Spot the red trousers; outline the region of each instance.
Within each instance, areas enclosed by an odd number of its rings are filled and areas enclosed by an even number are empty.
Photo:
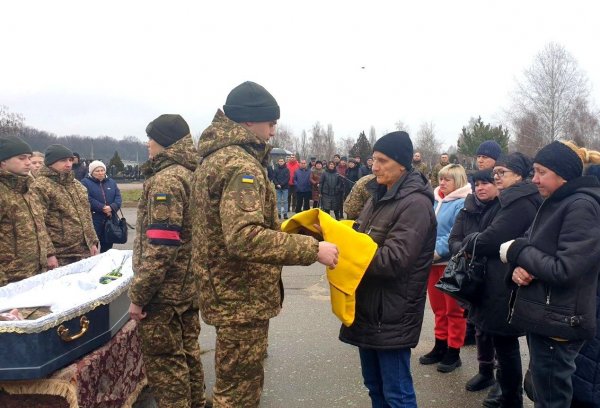
[[[435,316],[435,326],[434,330],[435,338],[441,340],[447,340],[449,347],[455,348],[459,348],[463,346],[466,332],[466,320],[464,317],[464,309],[458,305],[456,300],[440,291],[434,286],[439,280],[445,269],[446,265],[432,265],[427,286],[430,304]]]

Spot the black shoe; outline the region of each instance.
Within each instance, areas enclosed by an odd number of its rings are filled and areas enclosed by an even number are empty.
[[[503,402],[502,395],[502,391],[500,387],[499,383],[496,383],[490,390],[484,401],[482,402],[482,406],[488,408],[497,408],[501,407]]]
[[[456,348],[449,347],[447,352],[437,366],[437,371],[444,373],[449,373],[453,371],[457,368],[461,366],[462,364],[460,357],[460,349]]]
[[[284,213],[283,219],[286,219],[287,221],[288,217],[287,212],[285,215]]]
[[[424,355],[419,358],[419,363],[423,365],[429,365],[439,363],[444,357],[446,353],[448,348],[446,340],[442,340],[436,339],[434,347],[430,352]]]
[[[478,373],[467,382],[465,387],[467,391],[474,392],[482,390],[494,385],[495,381],[494,377],[486,376],[480,373]]]

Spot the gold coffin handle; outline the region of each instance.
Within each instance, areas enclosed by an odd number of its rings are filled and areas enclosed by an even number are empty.
[[[89,327],[89,321],[86,316],[82,316],[80,320],[81,329],[80,332],[71,336],[69,334],[69,329],[62,325],[57,328],[57,332],[59,336],[62,340],[66,342],[70,342],[78,339],[82,337],[87,331]]]

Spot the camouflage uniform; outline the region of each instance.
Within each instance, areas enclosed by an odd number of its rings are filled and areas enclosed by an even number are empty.
[[[355,184],[349,194],[344,203],[344,210],[348,219],[357,219],[365,204],[371,195],[366,186],[368,182],[375,179],[375,175],[370,174],[359,179]]]
[[[427,177],[429,177],[427,164],[425,162],[421,161],[418,163],[413,162],[412,165],[413,167],[419,171],[424,175]]]
[[[217,340],[215,357],[216,375],[213,403],[215,407],[258,407],[264,376],[263,361],[267,346],[268,320],[279,313],[283,296],[281,277],[282,265],[309,265],[317,260],[318,242],[311,237],[280,232],[277,218],[275,190],[266,173],[266,165],[270,148],[253,133],[228,118],[219,110],[208,128],[201,134],[199,150],[203,160],[195,173],[191,204],[193,224],[193,254],[192,263],[200,275],[200,304],[203,320],[217,327]]]
[[[48,253],[47,248],[52,247],[43,222],[42,209],[36,196],[29,188],[33,180],[30,176],[19,176],[0,169],[0,286],[27,278],[44,271],[47,265],[47,256],[51,256],[52,252]]]
[[[450,163],[445,164],[439,163],[434,166],[434,167],[432,171],[430,180],[431,182],[432,188],[436,188],[439,184],[438,175],[441,169]]]
[[[132,303],[143,307],[146,317],[141,320],[139,328],[147,377],[160,407],[205,407],[204,378],[198,339],[200,332],[198,297],[198,276],[190,267],[191,258],[192,232],[189,203],[192,175],[199,157],[189,134],[157,155],[144,166],[146,179],[138,208],[133,264],[134,278],[128,293]]]
[[[50,252],[56,256],[60,266],[69,264],[90,256],[91,247],[98,245],[98,239],[93,226],[87,190],[80,182],[75,179],[73,173],[60,173],[48,167],[42,167],[31,187],[38,197],[43,209],[43,217],[47,231],[53,246]]]

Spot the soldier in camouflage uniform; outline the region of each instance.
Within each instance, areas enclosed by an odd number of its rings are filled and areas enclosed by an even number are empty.
[[[73,153],[67,148],[61,145],[50,145],[46,151],[44,160],[45,166],[41,169],[31,187],[38,197],[43,209],[43,217],[47,231],[53,246],[49,251],[57,257],[59,266],[66,265],[97,254],[99,241],[93,226],[87,190],[80,182],[75,179],[72,171]]]
[[[347,218],[353,220],[357,219],[367,201],[371,196],[370,192],[367,190],[366,186],[368,182],[376,178],[372,173],[361,178],[356,182],[345,201],[343,207],[346,214]]]
[[[439,181],[438,176],[440,170],[444,167],[449,164],[449,157],[447,153],[444,153],[440,155],[440,162],[434,166],[433,170],[432,171],[430,181],[433,189],[439,185]]]
[[[47,247],[51,245],[43,221],[41,207],[37,198],[28,187],[34,181],[29,175],[32,151],[28,144],[19,138],[15,137],[1,137],[0,142],[0,286],[27,278],[44,271],[50,262],[51,266],[56,260],[51,252],[47,253]]]
[[[198,298],[199,285],[198,276],[191,268],[192,231],[189,201],[192,176],[199,157],[193,144],[188,125],[180,115],[166,115],[160,116],[149,124],[146,130],[149,138],[148,145],[150,159],[144,166],[146,179],[138,208],[133,264],[134,278],[128,294],[131,300],[130,317],[140,322],[139,330],[147,376],[155,398],[161,407],[178,408],[201,408],[205,406],[204,379],[198,340],[200,329]]]
[[[428,168],[426,163],[422,161],[422,157],[420,152],[415,152],[413,155],[412,163],[412,167],[415,168],[428,178],[429,178],[429,173]]]
[[[309,265],[317,261],[330,266],[337,264],[337,247],[331,243],[320,242],[309,236],[282,233],[277,218],[275,189],[267,177],[266,166],[271,147],[266,143],[274,135],[280,108],[271,94],[261,86],[252,82],[245,82],[230,92],[223,112],[218,110],[211,125],[203,132],[199,142],[199,151],[203,159],[195,173],[191,203],[193,226],[193,254],[192,263],[200,275],[200,304],[203,320],[217,329],[215,360],[216,380],[213,392],[213,407],[258,407],[264,379],[263,362],[267,346],[269,319],[279,314],[283,295],[281,276],[282,265]]]

